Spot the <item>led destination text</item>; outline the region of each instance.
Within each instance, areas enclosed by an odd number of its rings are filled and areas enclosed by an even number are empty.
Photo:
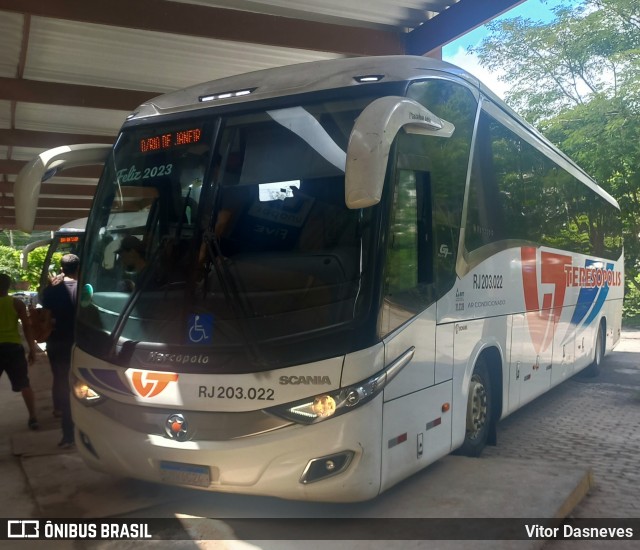
[[[169,149],[178,146],[196,143],[200,141],[201,137],[201,129],[191,129],[168,133],[156,136],[140,139],[139,144],[139,150],[143,153]]]

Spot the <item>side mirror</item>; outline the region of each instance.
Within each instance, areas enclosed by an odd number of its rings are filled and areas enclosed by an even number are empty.
[[[103,164],[112,149],[112,145],[98,144],[81,144],[79,145],[63,146],[44,151],[22,168],[14,184],[14,193],[16,224],[17,229],[29,233],[33,230],[41,183],[52,177],[56,172],[72,167],[99,164]]]
[[[375,100],[364,109],[358,118],[351,133],[348,146],[345,174],[345,201],[348,208],[353,209],[364,208],[375,205],[381,200],[390,149],[396,135],[402,129],[408,133],[449,138],[456,128],[450,123],[436,116],[416,101],[398,96],[389,96]]]

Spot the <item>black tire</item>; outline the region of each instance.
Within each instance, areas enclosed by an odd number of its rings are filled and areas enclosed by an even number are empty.
[[[487,442],[493,420],[493,401],[491,381],[485,358],[480,357],[474,369],[469,386],[467,408],[466,432],[464,441],[456,454],[472,457],[479,457]]]
[[[584,377],[591,378],[598,376],[600,373],[600,366],[601,366],[605,351],[606,341],[605,327],[603,322],[601,321],[596,338],[594,358],[593,362],[584,369],[581,373]]]

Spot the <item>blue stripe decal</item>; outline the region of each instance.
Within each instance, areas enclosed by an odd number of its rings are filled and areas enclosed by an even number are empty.
[[[596,300],[596,297],[601,289],[595,286],[591,288],[582,287],[579,293],[577,302],[571,321],[571,325],[576,326],[584,319]],[[585,269],[597,262],[593,260],[585,260]]]
[[[592,322],[593,322],[599,313],[603,306],[609,291],[610,286],[606,282],[602,287],[597,297],[596,302],[589,316],[585,322],[585,326],[588,326]],[[614,264],[608,263],[606,267],[606,271],[613,271]]]

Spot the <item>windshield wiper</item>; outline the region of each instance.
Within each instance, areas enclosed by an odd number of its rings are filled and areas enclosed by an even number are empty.
[[[161,242],[154,252],[147,264],[148,267],[142,270],[140,280],[134,287],[130,298],[126,305],[119,315],[112,332],[110,336],[110,343],[109,356],[116,357],[116,350],[117,344],[131,313],[135,307],[143,290],[150,280],[153,274],[152,266],[156,265],[156,262],[161,250],[164,249]]]
[[[254,335],[249,326],[250,320],[249,309],[236,285],[235,279],[229,268],[229,260],[222,252],[217,235],[213,230],[207,230],[202,237],[207,249],[210,260],[214,267],[222,292],[229,307],[233,313],[238,323],[240,336],[244,345],[247,350],[252,361],[261,366],[265,365],[255,341]],[[206,270],[203,288],[204,297],[207,292],[208,270]]]

